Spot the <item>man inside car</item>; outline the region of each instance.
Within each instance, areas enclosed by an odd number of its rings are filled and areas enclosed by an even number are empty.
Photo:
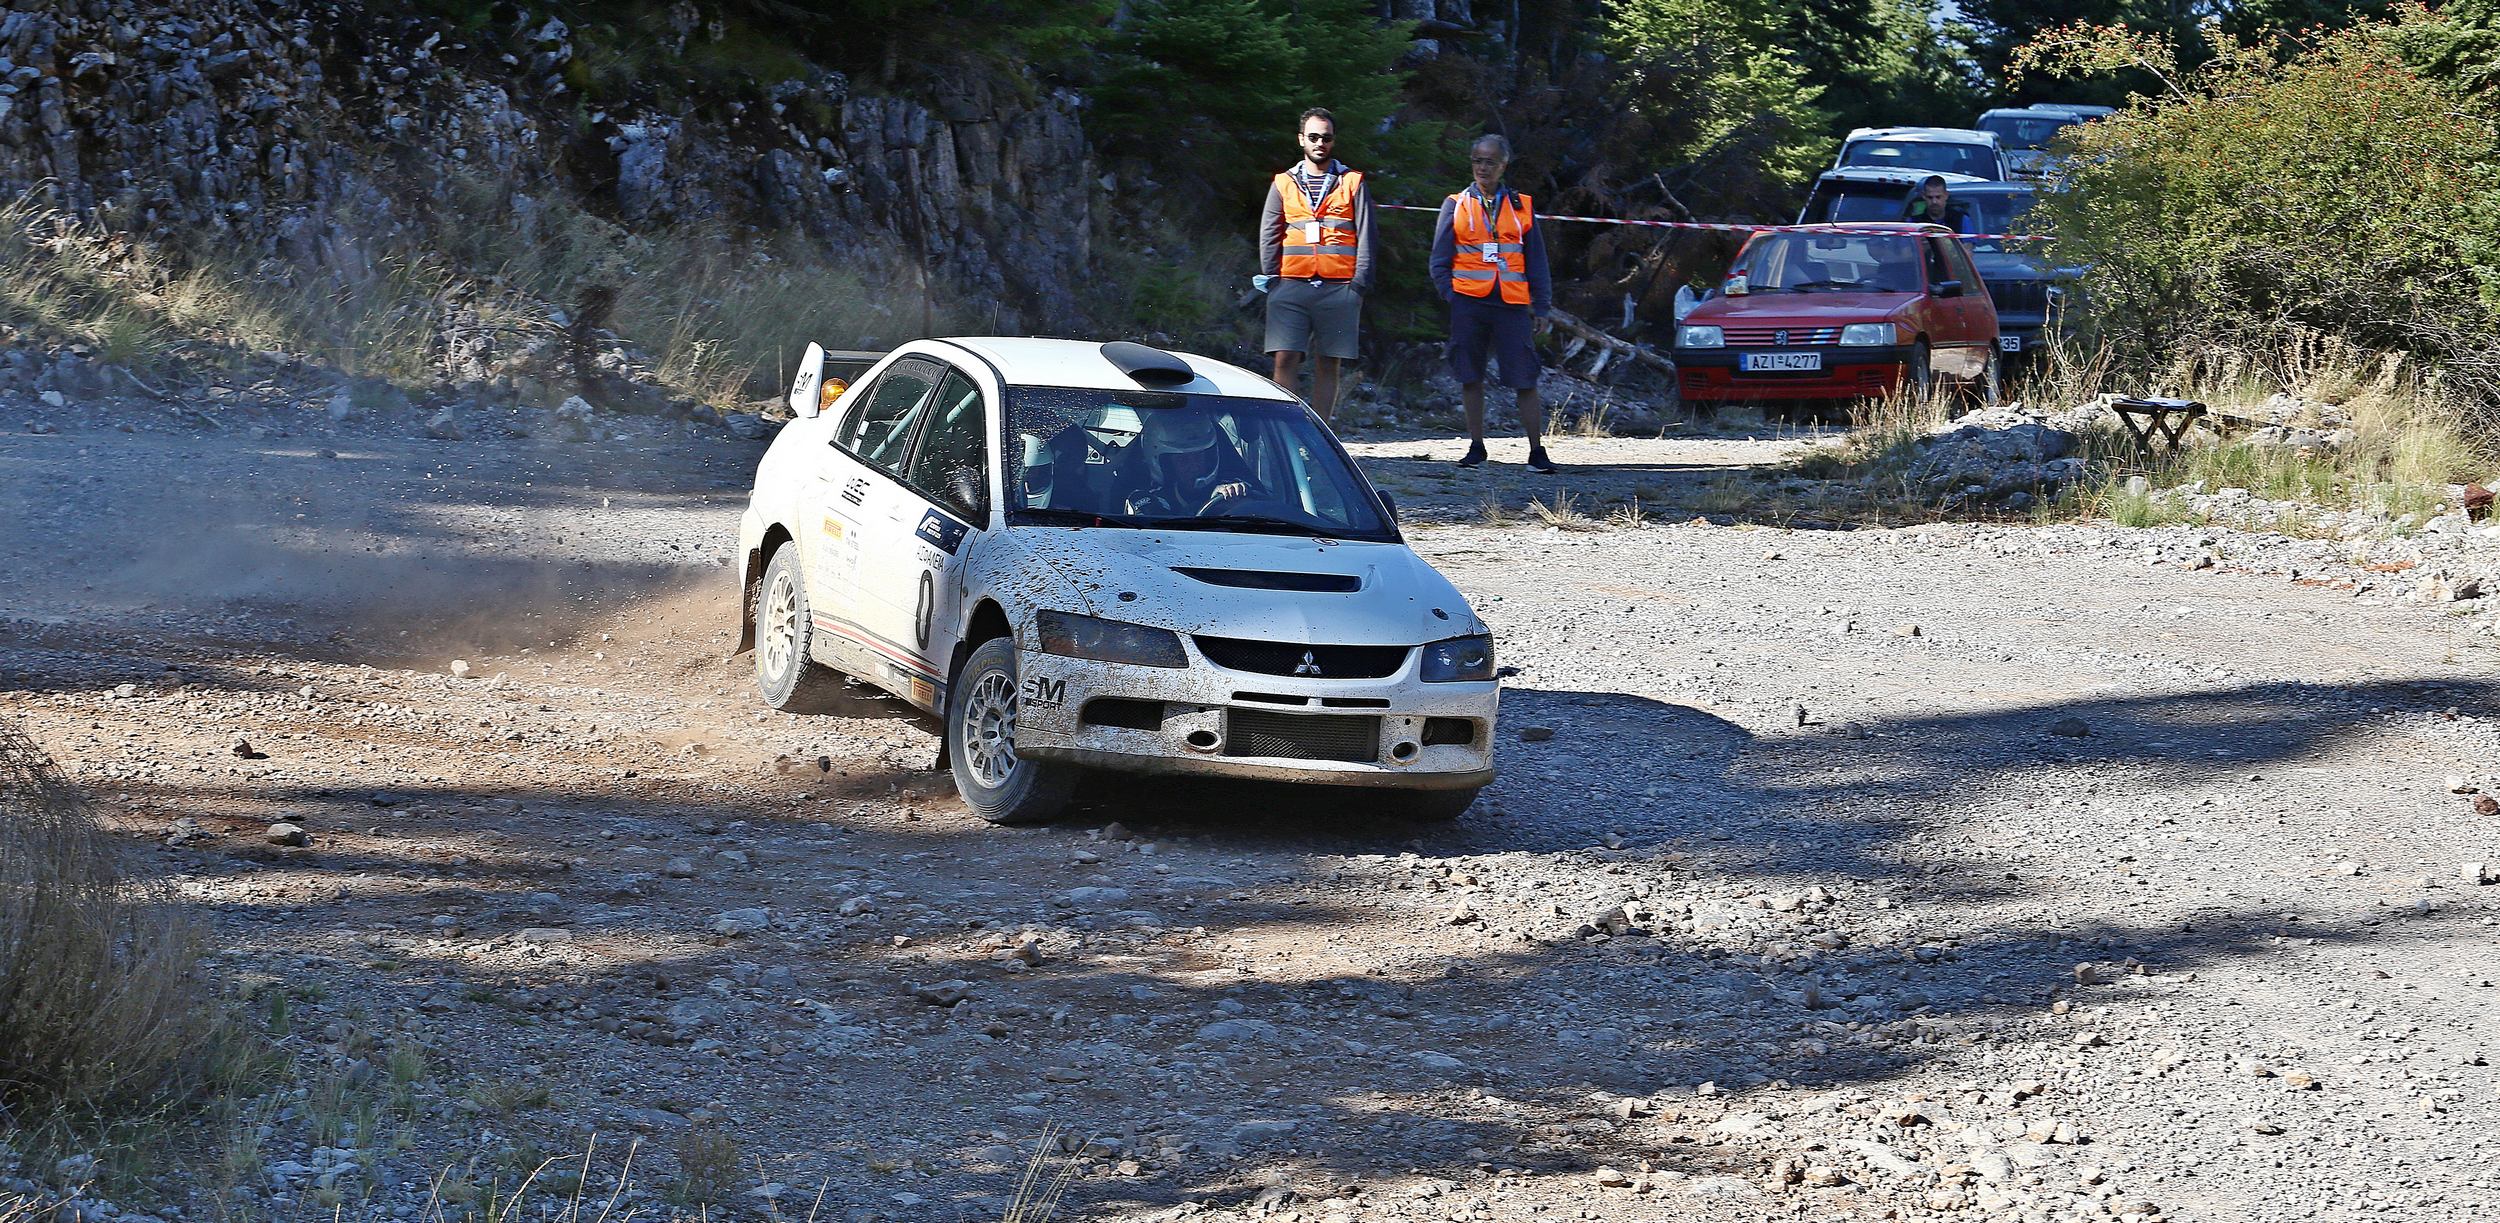
[[[1965,234],[1974,233],[1970,211],[1963,202],[1951,198],[1947,182],[1940,176],[1931,175],[1922,182],[1917,192],[1905,207],[1903,220],[1943,225],[1957,233]]]
[[[1249,497],[1249,469],[1211,418],[1194,412],[1166,410],[1145,414],[1136,448],[1136,483],[1127,499],[1127,513],[1150,516],[1196,516]]]

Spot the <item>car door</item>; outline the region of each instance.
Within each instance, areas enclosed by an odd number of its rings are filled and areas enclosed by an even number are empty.
[[[1975,296],[1984,300],[1984,290],[1971,279],[1962,279],[1967,269],[1966,261],[1957,269],[1956,257],[1961,254],[1959,238],[1932,235],[1924,239],[1925,267],[1933,325],[1930,334],[1934,370],[1961,379],[1975,378],[1983,369],[1987,356],[1983,343],[1993,343],[1993,335],[1982,337],[1983,328],[1974,325],[1970,305]],[[1954,296],[1936,296],[1937,287],[1950,280],[1961,286]]]
[[[942,709],[946,668],[962,616],[965,566],[984,540],[991,521],[993,454],[989,404],[979,381],[961,369],[949,368],[940,380],[902,462],[882,477],[872,498],[883,516],[864,544],[860,572],[863,628],[884,653],[880,684],[922,708]]]
[[[810,545],[805,554],[811,606],[819,633],[813,635],[833,656],[823,660],[857,677],[881,684],[885,655],[865,630],[873,610],[863,595],[862,569],[886,520],[882,487],[899,471],[925,406],[945,370],[938,361],[910,355],[890,364],[853,398],[851,409],[835,429],[822,462],[817,467],[808,496],[816,520],[802,533]]]
[[[1965,288],[1961,300],[1963,313],[1962,324],[1973,338],[1982,373],[1988,353],[1999,348],[2000,328],[1993,297],[1975,263],[1965,242],[1957,239],[1945,241],[1949,261]]]

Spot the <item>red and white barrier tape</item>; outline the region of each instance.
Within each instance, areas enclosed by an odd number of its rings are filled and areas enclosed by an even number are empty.
[[[1827,225],[1810,226],[1690,222],[1626,219],[1537,213],[1536,219],[1542,221],[1576,222],[1657,228],[1746,233],[1783,230],[1812,229],[1818,232],[1860,234],[1880,234],[1901,232],[1894,230],[1864,229]],[[2047,241],[2047,235],[2015,234],[1959,234],[1964,238],[2005,241]],[[1391,204],[1378,204],[1374,207],[1405,211],[1438,213],[1438,207]]]

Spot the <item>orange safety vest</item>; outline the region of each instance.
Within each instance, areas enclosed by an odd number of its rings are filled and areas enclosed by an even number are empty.
[[[1498,283],[1502,302],[1512,305],[1528,305],[1533,302],[1524,253],[1526,236],[1533,225],[1533,206],[1531,198],[1519,192],[1504,192],[1498,216],[1488,220],[1482,201],[1464,190],[1449,197],[1454,202],[1453,233],[1456,241],[1450,286],[1455,293],[1481,298],[1490,296]]]
[[[1303,187],[1290,171],[1278,173],[1274,181],[1286,226],[1279,273],[1286,279],[1322,278],[1349,282],[1355,276],[1357,243],[1355,200],[1364,180],[1361,171],[1346,170],[1324,195],[1315,212]]]

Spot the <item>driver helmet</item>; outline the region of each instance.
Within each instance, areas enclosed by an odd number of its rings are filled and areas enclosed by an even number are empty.
[[[1145,459],[1156,464],[1168,457],[1212,451],[1221,442],[1221,435],[1213,420],[1204,414],[1179,410],[1164,410],[1145,413],[1142,425],[1141,443]]]

